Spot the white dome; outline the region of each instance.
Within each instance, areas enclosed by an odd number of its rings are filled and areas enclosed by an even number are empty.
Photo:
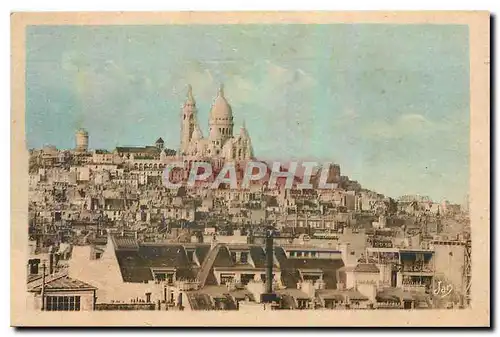
[[[227,101],[224,96],[223,88],[221,87],[219,91],[218,95],[214,102],[211,109],[211,113],[210,114],[211,118],[232,118],[232,111],[231,107]]]

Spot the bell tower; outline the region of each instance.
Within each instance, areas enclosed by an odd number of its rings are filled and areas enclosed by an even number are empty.
[[[196,103],[192,91],[192,86],[188,84],[187,98],[182,108],[181,115],[181,140],[180,151],[182,155],[186,153],[191,140],[192,135],[195,128],[197,108],[196,110]]]

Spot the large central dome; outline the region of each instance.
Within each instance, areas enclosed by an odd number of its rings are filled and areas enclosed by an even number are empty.
[[[223,87],[221,86],[219,90],[218,94],[211,109],[210,115],[212,119],[219,119],[232,118],[232,111],[231,107],[227,101],[224,96]]]

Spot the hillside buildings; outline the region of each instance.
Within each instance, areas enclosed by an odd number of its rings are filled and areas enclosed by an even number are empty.
[[[27,285],[31,309],[36,310],[261,310],[271,290],[273,300],[267,307],[277,309],[351,309],[456,307],[466,306],[470,287],[470,246],[468,218],[459,206],[447,202],[437,203],[425,198],[407,196],[397,201],[364,188],[341,173],[339,164],[332,166],[328,173],[329,189],[289,189],[278,183],[275,188],[263,183],[252,184],[247,188],[230,189],[225,186],[213,190],[201,185],[168,188],[164,185],[165,169],[172,162],[179,161],[187,164],[185,169],[170,173],[179,179],[185,177],[194,162],[210,162],[216,169],[228,162],[237,164],[256,159],[249,131],[243,125],[237,135],[234,130],[233,111],[221,86],[210,111],[208,132],[205,137],[199,125],[197,107],[193,91],[190,86],[181,111],[181,136],[179,150],[172,150],[159,136],[153,144],[107,150],[89,148],[91,136],[85,129],[75,132],[75,149],[60,150],[52,146],[30,151],[29,206],[29,234],[31,250],[27,266]],[[273,227],[273,245],[268,245],[265,232]],[[320,178],[313,174],[312,182]]]

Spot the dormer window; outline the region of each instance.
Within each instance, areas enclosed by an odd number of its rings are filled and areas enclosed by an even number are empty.
[[[244,251],[236,250],[235,251],[231,251],[230,253],[232,261],[237,264],[248,264],[250,259],[248,251]]]
[[[176,279],[176,275],[175,268],[159,268],[157,269],[153,269],[152,272],[154,278],[156,282],[164,282],[170,284],[172,284]]]
[[[186,252],[188,261],[189,263],[193,263],[194,259],[193,261],[194,255],[194,251],[192,250],[187,250]]]

